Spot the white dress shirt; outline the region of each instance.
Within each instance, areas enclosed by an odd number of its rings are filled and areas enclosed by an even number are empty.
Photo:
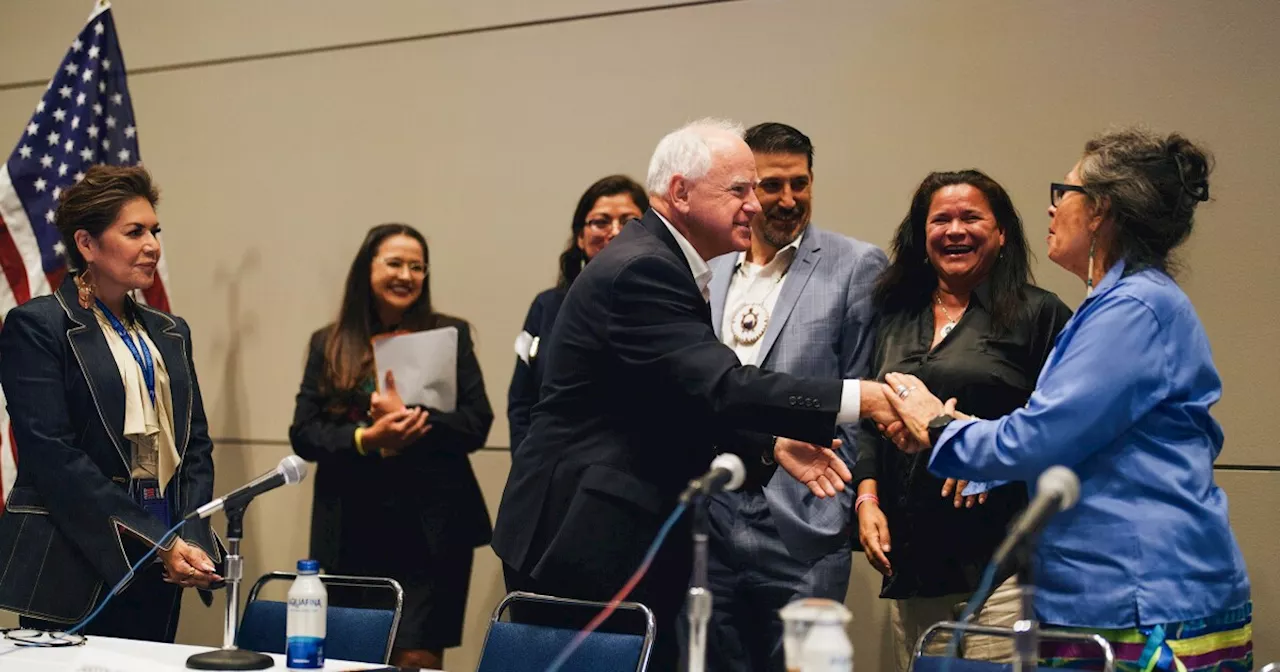
[[[709,301],[710,295],[709,284],[713,274],[711,268],[687,239],[662,215],[655,210],[654,212],[664,224],[675,239],[689,265],[695,281],[705,301]]]
[[[727,292],[721,329],[721,339],[724,344],[734,349],[742,363],[748,365],[758,365],[759,354],[764,340],[763,336],[748,344],[739,343],[733,334],[733,325],[736,320],[738,311],[745,305],[754,303],[763,305],[765,313],[771,320],[779,296],[787,277],[787,271],[795,257],[801,238],[797,237],[792,243],[778,251],[768,263],[761,265],[746,261],[744,252],[738,253],[734,271]],[[770,325],[766,322],[762,327],[767,330]]]
[[[655,208],[654,212],[665,225],[676,241],[690,267],[694,279],[705,301],[709,301],[710,295],[709,285],[712,275],[712,269],[687,239],[660,213]],[[836,424],[847,424],[860,420],[860,388],[858,379],[845,379],[843,383],[839,410],[836,419]]]

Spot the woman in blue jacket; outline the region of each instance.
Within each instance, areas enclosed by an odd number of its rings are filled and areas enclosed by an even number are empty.
[[[567,248],[560,254],[558,283],[537,295],[531,305],[522,330],[515,342],[517,359],[508,394],[508,414],[511,450],[516,449],[530,428],[532,406],[538,401],[542,377],[542,360],[538,357],[542,340],[549,337],[561,305],[570,287],[587,262],[608,244],[628,221],[640,218],[649,207],[644,187],[624,175],[612,175],[594,182],[580,198],[571,221],[572,235]]]
[[[887,428],[904,450],[932,449],[930,469],[940,476],[977,481],[1033,480],[1050,465],[1067,465],[1080,477],[1080,502],[1054,518],[1044,530],[1034,557],[1037,617],[1047,624],[1096,631],[1113,643],[1121,670],[1252,670],[1250,585],[1242,555],[1229,524],[1226,496],[1213,480],[1213,464],[1223,445],[1223,431],[1209,412],[1222,390],[1204,329],[1187,296],[1171,278],[1171,252],[1189,237],[1197,204],[1208,199],[1211,161],[1207,153],[1183,137],[1133,129],[1103,135],[1086,144],[1084,155],[1061,184],[1052,184],[1048,257],[1086,282],[1088,296],[1060,334],[1027,406],[992,421],[972,418],[936,398],[914,377],[891,374],[886,381],[906,428]],[[1044,667],[1079,666],[1081,650],[1042,648]]]

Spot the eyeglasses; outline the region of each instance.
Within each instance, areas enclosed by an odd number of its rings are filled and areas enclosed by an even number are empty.
[[[393,258],[380,258],[378,261],[384,265],[388,270],[395,274],[399,274],[407,268],[410,274],[416,276],[423,276],[427,275],[429,269],[427,265],[421,262],[406,261],[402,259],[391,257]]]
[[[606,229],[616,223],[620,229],[635,217],[631,215],[626,215],[612,218],[605,215],[601,215],[596,217],[592,218],[587,221],[587,225],[597,229]]]
[[[1082,186],[1059,183],[1051,183],[1051,206],[1057,207],[1069,192],[1087,193]]]
[[[59,647],[78,646],[84,644],[86,639],[83,635],[52,631],[48,631],[25,628],[8,628],[2,630],[4,639],[13,641],[17,647]]]

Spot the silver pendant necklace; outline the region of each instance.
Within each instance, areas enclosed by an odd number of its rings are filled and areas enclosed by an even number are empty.
[[[770,315],[764,304],[781,283],[785,273],[778,273],[765,295],[758,301],[744,303],[736,312],[731,322],[731,331],[736,342],[742,345],[752,345],[762,338],[766,330]]]
[[[940,335],[944,339],[954,330],[958,322],[958,318],[953,318],[941,300],[940,295],[935,292],[935,300],[937,304],[942,310],[946,319],[940,331]],[[963,316],[963,310],[960,315]]]

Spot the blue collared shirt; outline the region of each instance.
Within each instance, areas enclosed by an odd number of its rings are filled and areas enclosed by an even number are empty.
[[[1188,298],[1166,274],[1149,268],[1126,276],[1122,262],[1116,264],[1062,330],[1026,406],[1000,419],[955,421],[942,434],[931,457],[930,470],[940,476],[974,480],[1023,480],[1033,484],[1039,473],[1056,464],[1068,466],[1081,478],[1080,502],[1047,524],[1035,553],[1036,611],[1042,622],[1067,626],[1126,628],[1203,618],[1243,604],[1249,599],[1249,583],[1244,561],[1229,524],[1226,496],[1213,480],[1213,463],[1223,446],[1223,432],[1208,410],[1221,396],[1221,380],[1212,361],[1208,338]]]

